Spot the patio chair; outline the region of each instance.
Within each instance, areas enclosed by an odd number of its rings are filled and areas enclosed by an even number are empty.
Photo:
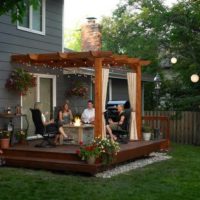
[[[128,143],[129,139],[129,127],[130,121],[131,109],[127,109],[123,112],[125,112],[126,121],[125,124],[126,122],[125,127],[127,127],[123,130],[113,130],[113,134],[117,136],[117,141],[121,143]]]
[[[37,109],[30,109],[30,110],[32,114],[32,119],[34,123],[35,127],[35,134],[40,134],[43,138],[42,142],[38,144],[35,145],[35,147],[54,147],[56,146],[52,143],[51,139],[53,135],[54,137],[58,132],[56,131],[50,132],[46,130],[46,125],[45,127],[42,121],[41,112],[41,111]]]

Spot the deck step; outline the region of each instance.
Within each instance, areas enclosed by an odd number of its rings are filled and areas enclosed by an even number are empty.
[[[39,169],[43,169],[60,171],[64,171],[77,172],[77,171],[85,173],[94,174],[98,171],[97,170],[100,166],[100,164],[89,165],[83,161],[79,160],[80,161],[73,161],[65,160],[53,159],[35,158],[11,156],[5,156],[6,167],[7,166],[22,167],[26,166],[26,168]]]
[[[3,149],[3,154],[5,158],[7,167],[8,166],[24,168],[39,169],[59,171],[73,172],[94,174],[98,172],[106,169],[107,167],[100,164],[89,165],[86,163],[80,160],[76,153],[76,150],[79,149],[79,146],[70,145],[66,146],[61,146],[54,148],[34,148],[35,143],[31,143],[26,146],[15,146],[8,149]],[[114,164],[117,164],[125,162],[129,160],[133,160],[147,155],[152,152],[158,151],[162,149],[167,149],[169,145],[169,140],[158,140],[156,141],[140,141],[130,142],[127,144],[121,144],[121,149],[117,156]]]
[[[74,161],[79,161],[80,159],[75,152],[57,152],[39,151],[28,150],[20,149],[3,149],[4,153],[6,156],[19,157],[36,158],[46,159],[49,158],[54,159]]]

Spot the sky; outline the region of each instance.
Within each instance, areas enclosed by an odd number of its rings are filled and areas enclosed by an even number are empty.
[[[67,29],[72,29],[82,24],[86,21],[86,17],[95,17],[99,20],[104,16],[110,16],[112,15],[112,11],[115,10],[116,7],[120,0],[65,0],[64,15],[64,28]],[[172,4],[176,2],[178,0],[164,0],[166,4],[170,6]]]

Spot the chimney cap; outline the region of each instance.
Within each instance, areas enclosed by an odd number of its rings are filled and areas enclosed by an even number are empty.
[[[88,22],[91,22],[96,20],[98,18],[94,17],[87,17],[86,20],[87,18]]]

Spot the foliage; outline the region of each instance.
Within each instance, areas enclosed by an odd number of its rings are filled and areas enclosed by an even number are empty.
[[[76,28],[72,30],[68,29],[64,31],[64,45],[65,47],[70,49],[71,50],[77,51],[81,51],[81,32],[80,28],[76,27],[78,28]]]
[[[157,39],[162,37],[161,35],[162,33],[161,28],[164,23],[164,18],[166,14],[166,9],[159,0],[152,1],[148,1],[142,0],[138,1],[123,1],[113,13],[113,17],[106,17],[102,20],[102,24],[103,44],[105,50],[111,50],[117,53],[121,53],[129,55],[133,57],[137,57],[151,61],[151,67],[146,68],[145,71],[152,73],[156,72],[159,64],[158,55],[160,51],[161,45],[164,46],[164,40],[162,43]]]
[[[119,143],[106,138],[105,139],[97,138],[94,141],[94,142],[98,147],[100,150],[100,158],[103,164],[107,165],[112,163],[114,160],[116,156],[120,149]]]
[[[18,141],[25,140],[26,140],[27,134],[25,131],[21,130],[17,131],[15,134],[16,138]]]
[[[152,131],[152,127],[151,126],[147,124],[143,124],[142,127],[142,132],[147,133],[151,133]]]
[[[196,73],[200,73],[200,7],[200,1],[180,0],[170,8],[165,5],[164,1],[158,0],[151,1],[143,0],[124,0],[113,13],[113,17],[106,17],[102,20],[103,34],[103,44],[104,50],[111,50],[117,53],[124,53],[133,57],[137,57],[150,60],[152,64],[148,67],[144,67],[143,71],[154,75],[156,71],[163,73],[162,80],[162,85],[160,97],[170,96],[172,103],[167,102],[168,105],[165,105],[162,109],[186,110],[199,109],[199,101],[200,97],[198,92],[200,89],[200,83],[195,84],[191,83],[190,78],[191,74]],[[145,109],[153,109],[156,105],[156,100],[153,94],[153,84],[144,85],[148,88],[145,91]],[[177,58],[178,62],[172,66],[169,59],[174,56]],[[169,70],[165,72],[161,67],[171,67],[169,74]]]
[[[39,0],[14,0],[16,1],[10,0],[0,0],[0,16],[6,14],[11,14],[12,21],[13,23],[17,21],[22,22],[23,20],[23,18],[26,13],[26,9],[27,7],[32,5],[34,9],[38,9],[37,8],[40,4],[41,1]]]
[[[43,199],[54,200],[61,200],[65,199],[76,200],[81,200],[90,199],[97,200],[101,199],[110,200],[118,199],[129,200],[154,200],[158,199],[167,200],[171,199],[176,200],[187,200],[191,199],[195,200],[199,199],[200,193],[200,181],[199,183],[200,175],[200,148],[196,146],[186,145],[176,145],[172,144],[170,152],[172,159],[149,165],[145,167],[136,169],[108,179],[99,178],[88,176],[69,174],[54,173],[40,170],[32,170],[16,168],[1,167],[0,172],[1,182],[0,180],[1,199],[11,199],[20,200],[24,199],[29,200],[39,200]],[[68,186],[63,189],[64,185]]]
[[[81,158],[83,160],[87,160],[89,158],[94,156],[95,158],[99,157],[100,153],[100,149],[98,147],[95,143],[84,145],[83,145],[81,141],[80,146],[80,150],[77,151],[77,153]]]
[[[0,139],[9,138],[11,134],[11,132],[9,131],[1,130],[0,133]]]
[[[113,162],[114,159],[120,149],[119,144],[118,142],[112,141],[106,138],[104,139],[99,138],[95,138],[95,140],[90,144],[86,145],[82,145],[80,146],[80,150],[77,151],[77,153],[83,160],[87,160],[89,157],[94,156],[102,161],[102,163],[107,165]]]
[[[26,95],[28,91],[29,88],[37,86],[36,85],[36,80],[34,76],[23,69],[22,68],[18,68],[13,71],[12,72],[10,76],[7,80],[5,86],[7,88],[10,90],[16,91],[20,93],[20,95]]]
[[[86,98],[88,97],[88,91],[89,93],[88,87],[86,87],[84,83],[80,81],[75,81],[77,82],[73,82],[71,87],[67,92],[67,96],[76,96]]]

